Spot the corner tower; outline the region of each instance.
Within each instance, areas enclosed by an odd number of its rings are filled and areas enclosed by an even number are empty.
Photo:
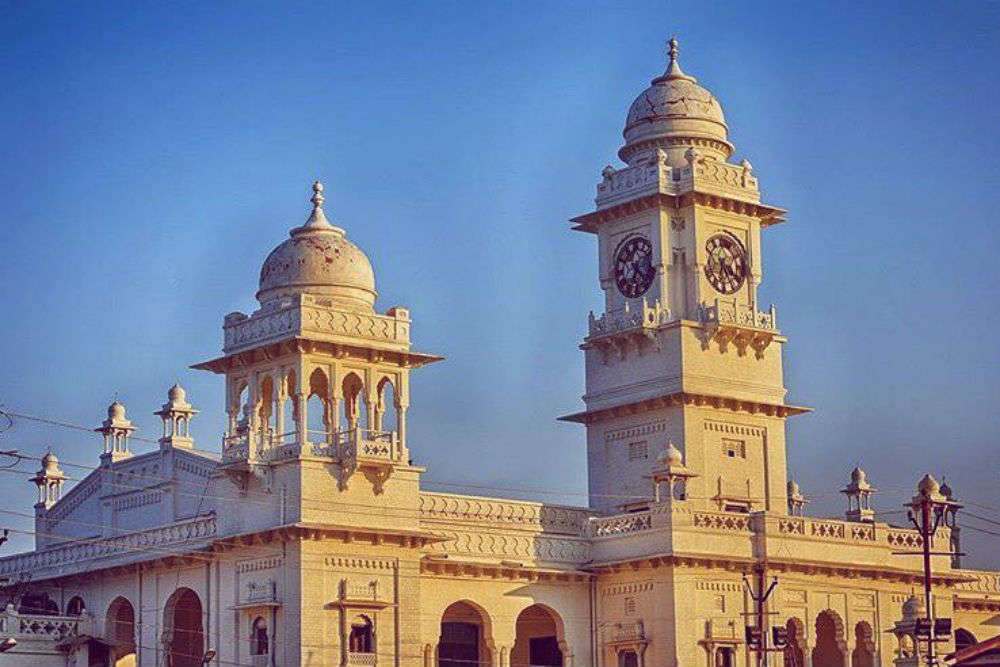
[[[238,312],[224,316],[224,356],[193,366],[225,375],[228,427],[223,443],[220,469],[244,495],[250,491],[283,494],[279,517],[230,517],[249,531],[255,522],[325,521],[339,502],[343,507],[336,515],[339,524],[370,524],[370,513],[357,508],[371,506],[373,497],[380,496],[380,507],[416,507],[420,469],[410,463],[406,431],[410,370],[442,358],[411,350],[409,311],[395,306],[382,314],[375,312],[375,277],[368,256],[325,217],[322,183],[313,184],[312,211],[308,219],[268,255],[261,269],[257,298],[261,307],[250,315]],[[409,529],[413,512],[385,510],[386,521]]]
[[[605,295],[605,312],[589,317],[588,334],[583,343],[586,369],[585,411],[562,418],[587,425],[590,506],[611,512],[652,499],[647,478],[659,453],[672,441],[681,444],[687,466],[697,475],[687,483],[687,498],[722,510],[787,512],[784,419],[805,409],[784,404],[782,344],[774,307],[762,308],[756,293],[763,277],[760,231],[783,221],[783,210],[761,202],[758,181],[749,162],[730,163],[733,151],[723,110],[716,97],[680,68],[677,41],[670,39],[668,67],[631,103],[619,156],[628,166],[603,168],[594,211],[573,219],[574,229],[596,235],[598,243],[598,282]]]

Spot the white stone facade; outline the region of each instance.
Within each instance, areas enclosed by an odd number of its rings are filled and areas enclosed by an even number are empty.
[[[806,498],[786,473],[785,420],[807,409],[785,404],[781,334],[774,308],[756,300],[763,269],[759,234],[782,221],[782,210],[761,202],[759,181],[748,161],[732,165],[726,122],[719,101],[680,69],[672,43],[670,66],[630,107],[621,156],[628,166],[603,169],[594,211],[575,218],[576,229],[598,237],[598,283],[605,293],[605,313],[591,314],[584,349],[586,372],[585,410],[563,418],[586,426],[591,504],[577,507],[423,491],[406,427],[410,372],[441,358],[411,349],[411,313],[401,306],[377,313],[375,279],[366,255],[324,217],[322,185],[315,184],[312,215],[265,260],[255,313],[225,315],[223,355],[194,366],[224,376],[228,427],[219,444],[197,447],[187,428],[197,412],[180,386],[173,386],[158,412],[165,426],[156,450],[133,454],[126,407],[115,401],[100,428],[104,449],[93,472],[66,492],[59,459],[49,454],[33,481],[38,487],[36,551],[0,559],[9,605],[0,614],[0,640],[15,639],[0,665],[115,665],[384,666],[749,667],[754,659],[744,640],[745,615],[753,609],[742,577],[761,569],[781,580],[768,604],[770,623],[791,630],[791,648],[770,657],[790,667],[907,667],[918,664],[911,623],[921,612],[911,593],[921,580],[918,561],[893,554],[922,545],[916,530],[875,521],[870,485],[859,469],[844,490],[852,504],[845,521],[802,516]],[[981,641],[1000,607],[999,574],[960,569],[948,556],[933,557],[937,613]],[[936,545],[957,545],[957,534],[942,527]]]

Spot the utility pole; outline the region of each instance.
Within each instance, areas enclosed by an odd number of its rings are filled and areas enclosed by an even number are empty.
[[[754,604],[754,612],[745,615],[753,615],[755,624],[746,626],[746,639],[749,649],[757,654],[757,667],[767,667],[767,651],[783,651],[787,644],[787,635],[785,628],[776,626],[773,630],[775,647],[768,649],[767,644],[768,635],[766,623],[766,603],[778,582],[778,578],[774,576],[769,586],[765,590],[766,566],[762,561],[754,565],[754,574],[756,582],[756,594],[745,572],[743,576],[743,581]]]
[[[932,551],[934,535],[942,522],[951,529],[955,526],[956,514],[961,505],[941,493],[939,484],[931,475],[927,474],[918,483],[916,495],[904,506],[908,508],[907,516],[920,535],[922,548],[920,552],[894,552],[895,555],[921,555],[923,563],[923,577],[926,618],[917,620],[914,634],[918,639],[927,639],[926,660],[928,667],[935,667],[937,663],[936,642],[947,641],[951,634],[951,618],[936,618],[932,582],[931,556],[936,555],[956,556],[961,554],[949,550],[940,552]]]

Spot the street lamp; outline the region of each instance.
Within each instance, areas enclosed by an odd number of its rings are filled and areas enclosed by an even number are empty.
[[[942,493],[940,485],[930,474],[925,474],[917,486],[917,494],[904,506],[908,508],[907,516],[922,537],[923,570],[926,619],[920,619],[917,624],[917,634],[919,638],[924,638],[928,641],[927,661],[930,666],[936,665],[936,660],[934,646],[936,641],[947,641],[946,636],[950,634],[950,619],[935,619],[932,591],[931,555],[955,555],[952,551],[942,552],[932,552],[931,548],[934,535],[941,524],[953,529],[956,524],[957,512],[962,506]]]

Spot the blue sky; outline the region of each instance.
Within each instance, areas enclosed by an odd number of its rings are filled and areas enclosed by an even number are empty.
[[[880,489],[876,508],[895,511],[925,470],[945,475],[978,515],[1000,522],[997,463],[1000,352],[998,104],[1000,100],[1000,3],[463,3],[186,3],[5,3],[0,28],[0,164],[5,314],[0,344],[0,404],[95,427],[116,391],[146,437],[158,435],[157,410],[169,385],[179,378],[202,413],[193,426],[201,448],[217,448],[222,428],[222,383],[187,366],[219,354],[223,314],[251,308],[262,258],[308,214],[309,182],[324,179],[328,214],[373,258],[383,310],[397,303],[412,308],[416,347],[448,358],[414,374],[409,443],[429,482],[524,488],[536,497],[585,503],[585,446],[582,428],[554,418],[580,409],[584,381],[580,343],[588,310],[600,308],[593,238],[570,232],[567,219],[590,209],[600,168],[614,161],[628,104],[665,65],[664,39],[679,35],[683,67],[722,100],[739,158],[752,160],[767,202],[789,209],[788,223],[766,232],[762,300],[775,302],[785,335],[788,401],[817,408],[789,424],[790,468],[820,515],[842,513],[838,490],[859,460]],[[38,454],[50,444],[64,460],[97,464],[97,435],[20,422],[0,443]],[[35,492],[22,473],[0,474],[6,507],[30,513]],[[994,564],[998,538],[968,531],[975,564]],[[9,525],[29,530],[30,519],[9,515]],[[969,524],[1000,533],[1000,526],[969,518]],[[19,536],[5,550],[28,546]]]

